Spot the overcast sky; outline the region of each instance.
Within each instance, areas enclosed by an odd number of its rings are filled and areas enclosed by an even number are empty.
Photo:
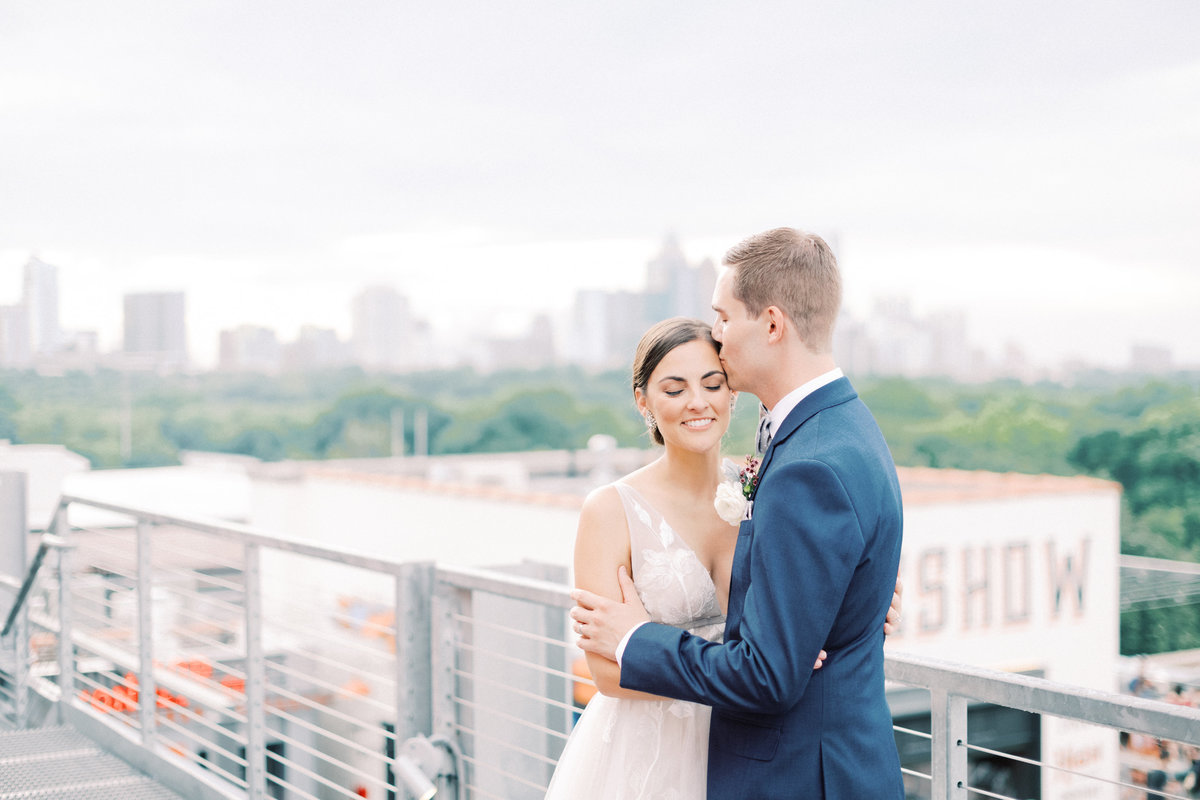
[[[785,224],[821,232],[835,242],[846,278],[848,308],[863,317],[877,295],[908,294],[918,311],[963,308],[972,340],[991,348],[1013,339],[1040,362],[1076,355],[1104,364],[1124,364],[1131,342],[1169,345],[1178,362],[1200,364],[1200,70],[1200,2],[1148,2],[712,2],[701,0],[462,2],[214,0],[169,2],[0,0],[0,303],[18,298],[21,266],[33,252],[59,266],[64,327],[99,329],[105,346],[117,344],[123,292],[185,289],[193,351],[211,359],[219,329],[245,322],[274,326],[288,339],[304,321],[348,330],[349,299],[367,283],[393,283],[444,331],[513,324],[525,311],[565,309],[578,288],[636,287],[665,234],[674,232],[691,258],[719,255],[744,235]]]

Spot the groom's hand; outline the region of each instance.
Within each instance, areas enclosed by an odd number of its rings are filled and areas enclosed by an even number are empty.
[[[618,580],[622,596],[622,602],[581,589],[573,590],[572,597],[578,605],[570,611],[571,618],[575,621],[574,628],[580,639],[578,643],[581,650],[616,661],[616,651],[624,636],[632,629],[650,619],[624,566],[618,569]]]

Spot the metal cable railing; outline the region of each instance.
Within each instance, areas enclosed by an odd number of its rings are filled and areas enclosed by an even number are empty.
[[[923,763],[903,766],[909,796],[960,799],[982,797],[1018,800],[1025,797],[973,779],[972,764],[1017,763],[1033,771],[1037,781],[1048,789],[1038,796],[1062,796],[1050,786],[1069,782],[1075,796],[1118,798],[1120,790],[1136,786],[1118,769],[1118,732],[1134,732],[1200,746],[1200,710],[1056,683],[1039,678],[998,672],[908,655],[888,654],[886,672],[894,684],[918,687],[928,694],[931,732],[896,725],[896,736],[925,741]],[[584,682],[566,668],[574,638],[567,632],[565,611],[573,604],[565,586],[470,570],[439,569],[435,617],[449,664],[440,665],[443,684],[451,688],[437,691],[436,723],[459,733],[468,756],[470,797],[537,798],[544,794],[554,763],[571,728],[571,684]],[[992,704],[1040,716],[1093,724],[1102,732],[1092,735],[1111,742],[1112,761],[1094,760],[1089,769],[1073,769],[1043,755],[1033,758],[972,743],[967,727],[971,708]],[[534,643],[554,652],[528,652]]]
[[[53,644],[17,660],[39,668],[14,691],[12,681],[0,679],[7,695],[43,695],[56,701],[60,719],[101,737],[136,760],[167,776],[182,770],[205,774],[208,796],[293,797],[300,798],[405,796],[395,768],[401,744],[429,730],[431,722],[410,700],[428,695],[428,610],[422,587],[431,584],[432,566],[400,564],[266,535],[241,526],[190,519],[65,496],[53,526],[72,550],[49,576],[30,584],[21,618]],[[71,508],[87,506],[121,515],[111,527],[72,528],[67,521]],[[330,571],[354,601],[385,609],[385,619],[363,618],[328,594]],[[307,586],[298,589],[295,575],[312,577]]]
[[[54,536],[0,646],[0,708],[12,725],[38,724],[37,711],[78,727],[173,786],[201,787],[180,794],[202,798],[406,798],[415,763],[442,789],[454,788],[465,798],[541,798],[579,710],[575,688],[595,686],[572,668],[579,656],[565,615],[571,604],[564,569],[525,565],[514,573],[395,562],[266,534],[243,526],[184,518],[67,496],[54,520]],[[898,723],[895,734],[903,752],[917,752],[904,763],[905,782],[914,798],[1022,798],[1021,794],[983,776],[982,765],[1008,764],[1034,774],[1042,786],[1070,785],[1076,796],[1112,797],[1135,784],[1118,767],[1094,761],[1083,767],[1054,753],[1011,751],[980,738],[971,723],[976,709],[993,706],[1027,712],[1042,727],[1064,724],[1098,726],[1099,733],[1080,733],[1081,740],[1101,741],[1103,755],[1115,754],[1118,731],[1200,746],[1200,710],[895,653],[885,660],[889,680],[925,698],[929,729]],[[67,513],[78,505],[118,513],[124,521],[109,528],[71,528]],[[423,736],[451,755],[454,781],[444,759],[432,760],[415,743]]]

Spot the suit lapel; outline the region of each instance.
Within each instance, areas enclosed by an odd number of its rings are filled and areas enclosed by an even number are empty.
[[[852,400],[857,396],[847,377],[842,377],[819,388],[801,400],[780,425],[778,430],[772,437],[758,470],[758,480],[751,498],[753,500],[761,483],[762,478],[771,461],[777,447],[781,444],[806,422],[819,412],[827,408]]]

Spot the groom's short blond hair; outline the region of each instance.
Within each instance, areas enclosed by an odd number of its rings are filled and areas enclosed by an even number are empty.
[[[814,353],[827,353],[831,351],[834,324],[841,304],[841,278],[836,259],[828,244],[819,236],[790,228],[777,228],[747,238],[725,253],[723,264],[735,270],[733,296],[745,306],[751,317],[756,318],[768,307],[775,306],[781,309],[791,321],[804,344]]]

